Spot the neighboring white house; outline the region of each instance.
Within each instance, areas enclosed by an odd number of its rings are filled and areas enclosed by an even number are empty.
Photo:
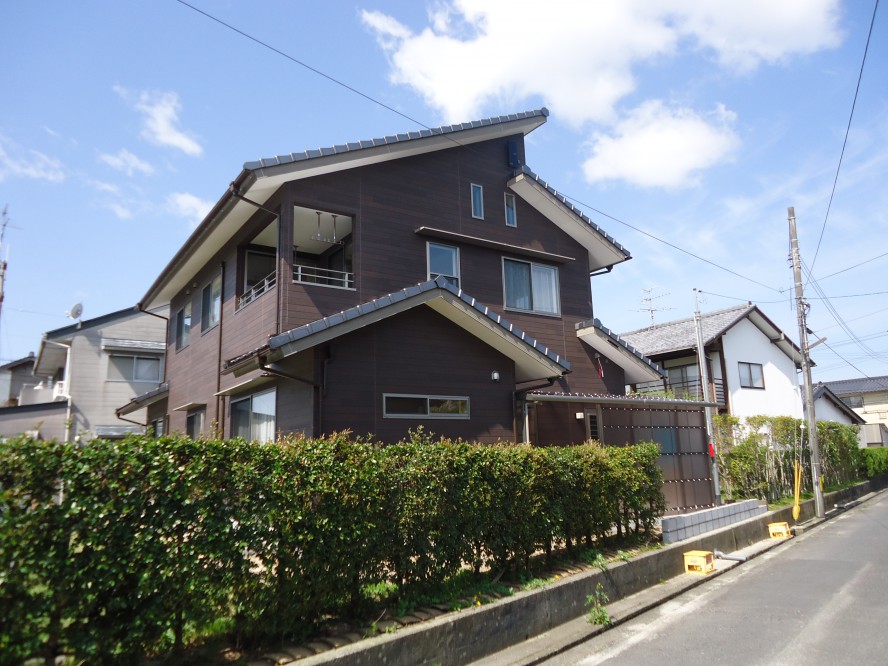
[[[143,313],[134,307],[44,333],[37,356],[32,358],[34,381],[22,386],[13,406],[0,408],[0,436],[9,436],[26,432],[34,436],[67,440],[77,437],[121,437],[131,432],[144,432],[144,410],[131,415],[129,421],[121,420],[115,412],[116,407],[157,384],[163,379],[165,343],[167,328],[165,317]]]
[[[719,412],[743,418],[756,415],[803,417],[803,412],[797,374],[802,355],[798,346],[791,340],[752,303],[701,315],[702,334],[712,390],[710,394],[719,405]],[[697,356],[696,331],[693,317],[620,334],[620,338],[658,364],[668,375],[664,381],[632,385],[629,390],[645,393],[667,390],[679,397],[703,399]]]
[[[860,439],[862,447],[875,446],[888,446],[888,376],[880,376],[825,382],[824,384],[866,422],[861,427]]]

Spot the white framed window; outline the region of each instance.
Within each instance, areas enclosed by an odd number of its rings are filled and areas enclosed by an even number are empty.
[[[217,324],[221,316],[221,287],[222,289],[221,275],[217,275],[202,291],[201,324],[201,332],[205,332]]]
[[[764,389],[763,370],[762,364],[742,362],[738,362],[741,387],[746,388]]]
[[[455,287],[459,288],[460,281],[459,264],[459,250],[457,247],[430,242],[427,242],[427,263],[428,279],[432,280],[440,276],[445,278],[447,282]]]
[[[159,383],[161,378],[161,358],[156,356],[147,357],[143,356],[113,354],[109,356],[108,381],[121,382],[140,382]]]
[[[441,419],[470,419],[470,402],[467,396],[443,396],[408,394],[383,394],[383,414],[385,418],[418,418]]]
[[[197,439],[202,435],[204,422],[205,410],[199,409],[188,413],[186,417],[186,436],[192,439]]]
[[[275,439],[276,389],[271,389],[240,399],[231,401],[230,412],[231,436],[243,438],[250,441],[269,442]]]
[[[177,312],[175,326],[175,345],[176,351],[188,346],[190,340],[191,318],[191,303],[188,302]]]
[[[504,304],[507,309],[551,315],[560,315],[559,281],[557,268],[531,262],[504,258],[503,265]]]
[[[514,194],[508,193],[504,193],[505,221],[506,226],[513,227],[517,227],[517,217],[516,198]]]
[[[472,183],[471,186],[471,199],[472,217],[476,219],[484,219],[483,191],[483,187],[480,185]]]

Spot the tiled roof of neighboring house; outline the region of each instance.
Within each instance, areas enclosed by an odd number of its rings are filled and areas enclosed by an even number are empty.
[[[35,360],[34,352],[30,352],[27,356],[9,362],[3,365],[0,365],[0,370],[11,370],[17,367],[28,364],[33,364]]]
[[[823,382],[833,392],[838,396],[857,395],[865,393],[885,392],[888,391],[888,376],[880,376],[876,377],[869,377]]]
[[[840,399],[826,384],[820,384],[815,388],[813,396],[815,402],[821,399],[827,400],[831,403],[840,411],[846,415],[850,421],[854,424],[862,425],[866,421]]]
[[[253,170],[293,163],[295,162],[395,144],[441,135],[451,134],[467,130],[501,124],[512,121],[537,117],[545,118],[550,114],[544,106],[542,109],[505,115],[456,124],[431,128],[342,144],[267,158],[245,163],[244,169]]]
[[[692,348],[696,347],[696,331],[694,318],[686,318],[619,334],[620,338],[648,356]],[[744,317],[755,308],[751,303],[714,312],[702,314],[701,317],[704,345],[711,342]]]
[[[311,347],[322,337],[333,338],[410,308],[425,304],[433,305],[436,299],[444,299],[461,308],[461,312],[468,315],[471,320],[488,330],[494,330],[498,340],[505,340],[509,349],[522,348],[535,356],[534,368],[541,364],[562,374],[570,371],[571,367],[569,361],[542,344],[472,297],[451,285],[442,276],[398,291],[295,328],[270,338],[266,346],[226,361],[224,365],[225,371],[229,372],[262,355],[287,354],[292,350]],[[469,325],[463,316],[456,323],[465,329]],[[446,318],[452,311],[433,308]]]
[[[125,405],[116,410],[117,415],[120,416],[131,413],[155,403],[168,396],[169,388],[169,384],[165,382],[153,389],[134,397]]]
[[[584,321],[576,324],[578,335],[582,340],[624,369],[626,383],[632,384],[649,381],[654,381],[659,377],[665,376],[659,365],[643,354],[602,324],[596,317],[592,322]],[[586,333],[590,329],[595,333],[594,338]],[[605,341],[607,345],[602,345],[599,341]],[[628,358],[630,362],[625,362],[623,358]]]
[[[134,306],[86,320],[76,322],[76,323],[45,332],[42,336],[46,339],[55,339],[62,338],[83,329],[101,325],[122,318],[138,314],[140,310]]]

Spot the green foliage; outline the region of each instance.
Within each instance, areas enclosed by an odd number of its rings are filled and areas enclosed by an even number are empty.
[[[592,445],[540,449],[523,445],[485,446],[435,439],[419,429],[398,445],[381,446],[337,434],[318,440],[295,437],[264,445],[237,440],[131,437],[124,440],[67,444],[16,438],[0,442],[0,618],[0,664],[19,664],[29,657],[71,654],[84,663],[134,663],[147,656],[173,660],[189,641],[218,629],[230,630],[239,644],[305,637],[324,617],[348,614],[375,600],[404,606],[478,588],[478,569],[527,575],[531,555],[557,542],[578,543],[617,529],[622,533],[649,531],[664,505],[656,444],[611,449]]]
[[[772,502],[793,493],[794,481],[794,462],[799,459],[803,470],[803,489],[812,490],[810,475],[810,451],[801,420],[784,417],[754,416],[742,421],[734,417],[720,415],[714,418],[715,439],[718,450],[719,473],[723,496],[734,499],[759,498]],[[818,436],[822,475],[826,486],[840,485],[855,480],[864,464],[863,453],[858,447],[856,427],[830,422],[818,422]]]
[[[606,608],[609,598],[601,583],[598,583],[593,594],[587,596],[586,603],[588,623],[606,626],[611,624],[613,620],[609,614]]]
[[[888,474],[888,448],[884,447],[874,447],[860,450],[862,456],[860,468],[862,474],[868,478]]]

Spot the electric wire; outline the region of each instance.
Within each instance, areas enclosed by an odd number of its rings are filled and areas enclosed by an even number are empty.
[[[858,97],[867,56],[876,17],[879,0],[875,0],[873,12],[863,55],[860,67],[855,91],[841,151],[824,219],[813,258],[810,265],[812,271],[818,257],[819,251],[826,227],[835,193],[840,172],[842,165]],[[811,279],[809,270],[809,281]]]
[[[336,84],[368,101],[394,113],[401,117],[430,131],[431,127],[355,88],[281,50],[194,6],[184,0],[175,0],[180,4],[233,31],[247,39]],[[560,191],[561,196],[641,234],[721,270],[770,290],[779,292],[780,290],[748,277],[678,246],[595,208]],[[457,145],[465,147],[460,142],[445,134],[444,136]]]
[[[881,258],[887,256],[888,256],[888,252],[887,252],[863,261],[825,276],[820,277],[816,279],[821,281],[823,280],[853,269]]]

